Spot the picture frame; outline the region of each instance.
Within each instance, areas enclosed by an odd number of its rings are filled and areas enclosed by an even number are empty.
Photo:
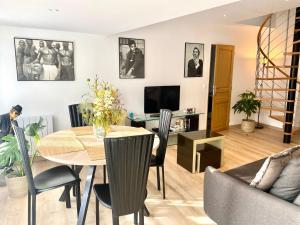
[[[15,53],[16,64],[17,80],[20,81],[75,81],[74,60],[74,42],[70,41],[64,41],[41,39],[30,38],[20,37],[14,37],[14,41]]]
[[[204,44],[200,43],[193,43],[185,42],[184,62],[184,76],[185,78],[198,77],[203,77],[203,73],[204,53]]]
[[[145,39],[129,38],[119,37],[119,78],[122,79],[141,79],[145,78],[145,62],[144,58],[145,54]]]

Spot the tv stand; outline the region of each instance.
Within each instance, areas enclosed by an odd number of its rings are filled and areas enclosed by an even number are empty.
[[[170,136],[172,136],[176,135],[175,141],[176,139],[176,145],[177,143],[177,133],[196,131],[199,129],[199,115],[204,113],[186,113],[182,111],[174,111],[172,114],[172,121],[176,120],[177,119],[181,119],[185,120],[186,124],[185,130],[181,131],[174,131],[170,132]],[[154,121],[154,123],[159,120],[159,114],[141,114],[135,116],[137,117],[133,118],[127,117],[129,121],[130,126],[135,127],[142,127],[146,128],[150,130],[154,127],[152,122]],[[156,124],[156,129],[154,129],[154,131],[158,131],[157,125]]]
[[[160,113],[154,113],[149,115],[151,116],[149,117],[160,117]]]

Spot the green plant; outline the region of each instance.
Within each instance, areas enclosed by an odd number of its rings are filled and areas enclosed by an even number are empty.
[[[0,173],[5,175],[10,176],[20,177],[25,175],[25,173],[22,160],[21,153],[18,147],[17,141],[15,136],[14,136],[10,134],[8,135],[3,137],[2,139],[4,142],[0,144],[0,169],[1,167]],[[25,128],[25,134],[28,136],[33,137],[34,141],[37,145],[40,139],[38,132],[45,127],[42,124],[42,118],[40,118],[38,123],[34,123],[28,124]],[[37,152],[34,148],[30,161],[30,165],[32,165],[35,157],[37,153]],[[29,149],[29,145],[27,140],[26,142],[26,146],[28,150]]]
[[[120,100],[120,96],[119,91],[112,86],[112,85],[107,82],[103,81],[99,81],[97,75],[93,82],[89,79],[87,81],[90,92],[84,95],[83,96],[83,100],[80,106],[80,111],[85,121],[90,125],[92,124],[98,127],[100,126],[104,128],[106,134],[110,125],[119,124],[125,116],[126,111],[122,107]]]
[[[19,150],[16,138],[12,135],[10,134],[8,135],[3,137],[2,139],[4,142],[0,144],[0,159],[1,173],[5,175],[15,176],[17,177],[24,176],[25,174],[24,169],[22,165],[22,161],[21,154]]]
[[[234,109],[234,113],[245,113],[246,115],[246,119],[244,120],[249,120],[250,116],[251,118],[252,113],[256,113],[258,108],[258,106],[259,108],[261,103],[260,101],[255,99],[255,95],[254,93],[250,91],[247,91],[239,95],[240,100],[238,100],[234,106],[232,108]]]

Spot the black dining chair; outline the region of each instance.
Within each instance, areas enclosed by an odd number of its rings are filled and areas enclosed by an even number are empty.
[[[165,109],[161,109],[160,112],[159,124],[158,131],[157,135],[159,136],[160,142],[158,149],[156,151],[156,155],[151,155],[150,167],[156,167],[157,169],[157,187],[159,191],[160,189],[160,172],[159,168],[161,167],[162,168],[162,172],[163,192],[163,199],[165,199],[165,181],[164,164],[166,151],[167,147],[169,132],[172,116],[172,112],[169,110]]]
[[[69,105],[68,108],[70,117],[71,125],[72,127],[76,127],[85,126],[87,125],[83,119],[81,112],[80,114],[79,104],[71,104],[73,105]]]
[[[83,119],[82,114],[80,111],[80,105],[78,104],[71,104],[73,105],[68,105],[68,107],[70,118],[71,125],[72,127],[76,127],[87,126],[86,122]],[[73,166],[72,164],[71,168],[75,171],[79,173],[81,172],[82,166]],[[106,167],[107,166],[103,165],[103,182],[106,183]],[[74,192],[73,193],[74,195]]]
[[[154,138],[154,134],[146,134],[146,135],[112,138],[105,138],[104,142],[108,176],[109,180],[109,184],[98,184],[94,185],[94,190],[96,197],[96,224],[100,225],[99,216],[99,202],[103,204],[104,206],[112,209],[112,213],[113,225],[119,225],[119,216],[127,215],[134,213],[134,220],[137,225],[137,218],[139,215],[139,224],[144,225],[144,204],[147,194],[146,188],[149,170],[150,159]]]
[[[66,207],[71,209],[70,191],[71,187],[76,186],[76,195],[77,211],[77,215],[79,212],[81,203],[80,190],[80,180],[78,176],[76,176],[72,169],[67,166],[58,166],[47,170],[40,173],[34,177],[32,173],[25,137],[23,129],[18,127],[13,123],[13,127],[21,155],[26,177],[28,182],[28,225],[36,225],[36,196],[41,193],[61,187],[65,187],[66,199]]]

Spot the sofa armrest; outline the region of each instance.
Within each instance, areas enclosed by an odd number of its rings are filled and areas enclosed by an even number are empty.
[[[207,167],[205,171],[204,186],[204,209],[208,216],[219,225],[293,225],[300,224],[300,207],[285,201],[246,184],[234,178],[211,167]]]

